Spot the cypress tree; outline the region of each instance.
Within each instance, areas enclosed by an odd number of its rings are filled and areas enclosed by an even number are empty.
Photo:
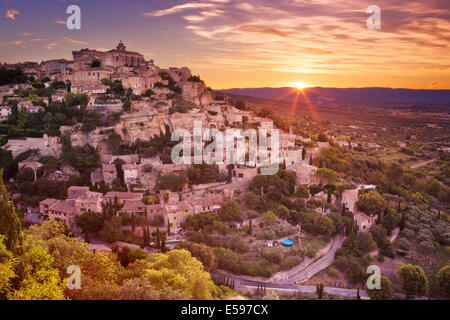
[[[401,217],[399,224],[399,229],[402,230],[405,228],[406,224],[405,212],[402,212]]]
[[[159,228],[157,228],[156,233],[156,248],[158,248],[159,250],[160,246],[160,235]]]
[[[164,253],[166,252],[166,238],[164,234],[162,235],[161,246],[161,252]]]

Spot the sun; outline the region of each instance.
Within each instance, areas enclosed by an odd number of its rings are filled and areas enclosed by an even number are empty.
[[[303,89],[308,87],[309,86],[302,82],[294,82],[290,84],[290,86],[298,89],[299,90],[303,90]]]

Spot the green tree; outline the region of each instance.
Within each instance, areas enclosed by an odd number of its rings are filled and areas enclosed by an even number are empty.
[[[407,298],[412,298],[415,296],[423,296],[428,293],[429,287],[428,280],[423,270],[418,266],[407,264],[400,263],[398,270],[398,273],[402,283],[403,289],[407,296]]]
[[[183,249],[187,250],[191,252],[192,256],[196,258],[203,263],[203,265],[208,272],[214,272],[217,268],[218,262],[213,250],[208,246],[204,244],[199,244],[186,241],[178,245],[177,249]]]
[[[4,299],[6,294],[11,288],[12,280],[16,278],[15,270],[17,266],[17,261],[12,252],[7,249],[5,243],[5,237],[0,235],[0,299]]]
[[[136,260],[145,259],[148,255],[141,249],[137,248],[132,250],[128,253],[128,257],[129,263],[132,263],[136,261]]]
[[[331,169],[325,168],[318,168],[315,174],[315,178],[316,177],[320,180],[321,184],[330,184],[334,183],[337,179],[337,175],[335,171]]]
[[[358,209],[371,215],[375,215],[385,211],[385,209],[387,204],[386,200],[376,191],[372,190],[371,191],[365,192],[360,194],[358,199],[357,206],[358,204]]]
[[[58,270],[52,267],[53,258],[48,251],[29,237],[24,241],[24,253],[19,257],[19,262],[22,267],[19,273],[20,277],[18,288],[8,292],[7,299],[12,300],[65,300],[64,294],[65,284],[60,278]]]
[[[77,217],[77,222],[76,220],[77,225],[81,228],[84,234],[87,235],[94,233],[94,234],[99,232],[103,227],[103,220],[102,216],[98,213],[92,212],[93,211],[88,211],[84,213]]]
[[[110,150],[113,154],[117,154],[119,150],[120,146],[122,140],[120,135],[115,132],[114,132],[110,134],[108,140],[108,146]]]
[[[22,234],[22,228],[20,220],[15,211],[14,204],[12,200],[10,199],[10,195],[3,183],[3,171],[1,168],[0,173],[0,235],[3,235],[5,237],[4,241],[6,249],[14,253],[18,253],[20,250],[20,246],[22,242],[23,235]]]
[[[277,220],[277,216],[271,211],[266,211],[268,212],[263,213],[264,223],[267,225],[271,225],[275,224]]]
[[[366,285],[365,289],[369,296],[372,300],[392,300],[393,293],[392,284],[390,280],[386,277],[385,276],[381,276],[380,283],[381,285],[381,289],[375,289],[377,288],[372,289],[368,289]]]
[[[437,279],[439,283],[440,290],[445,296],[450,297],[450,263],[447,263],[446,265],[441,268],[437,274]]]
[[[392,232],[395,228],[397,228],[399,221],[398,215],[395,209],[389,208],[388,207],[387,213],[388,214],[384,215],[382,223],[384,228],[387,230],[387,235],[390,236]]]
[[[242,219],[242,210],[237,200],[230,200],[224,203],[223,203],[219,211],[219,219],[222,221],[238,221]]]

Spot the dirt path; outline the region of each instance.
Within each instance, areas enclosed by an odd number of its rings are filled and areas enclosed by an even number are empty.
[[[411,169],[415,169],[429,164],[434,162],[438,160],[438,158],[434,158],[436,159],[427,160],[420,162],[410,166]]]

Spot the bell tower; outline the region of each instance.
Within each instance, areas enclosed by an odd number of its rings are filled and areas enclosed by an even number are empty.
[[[117,47],[116,48],[117,50],[122,51],[126,51],[126,47],[123,43],[121,39]]]

